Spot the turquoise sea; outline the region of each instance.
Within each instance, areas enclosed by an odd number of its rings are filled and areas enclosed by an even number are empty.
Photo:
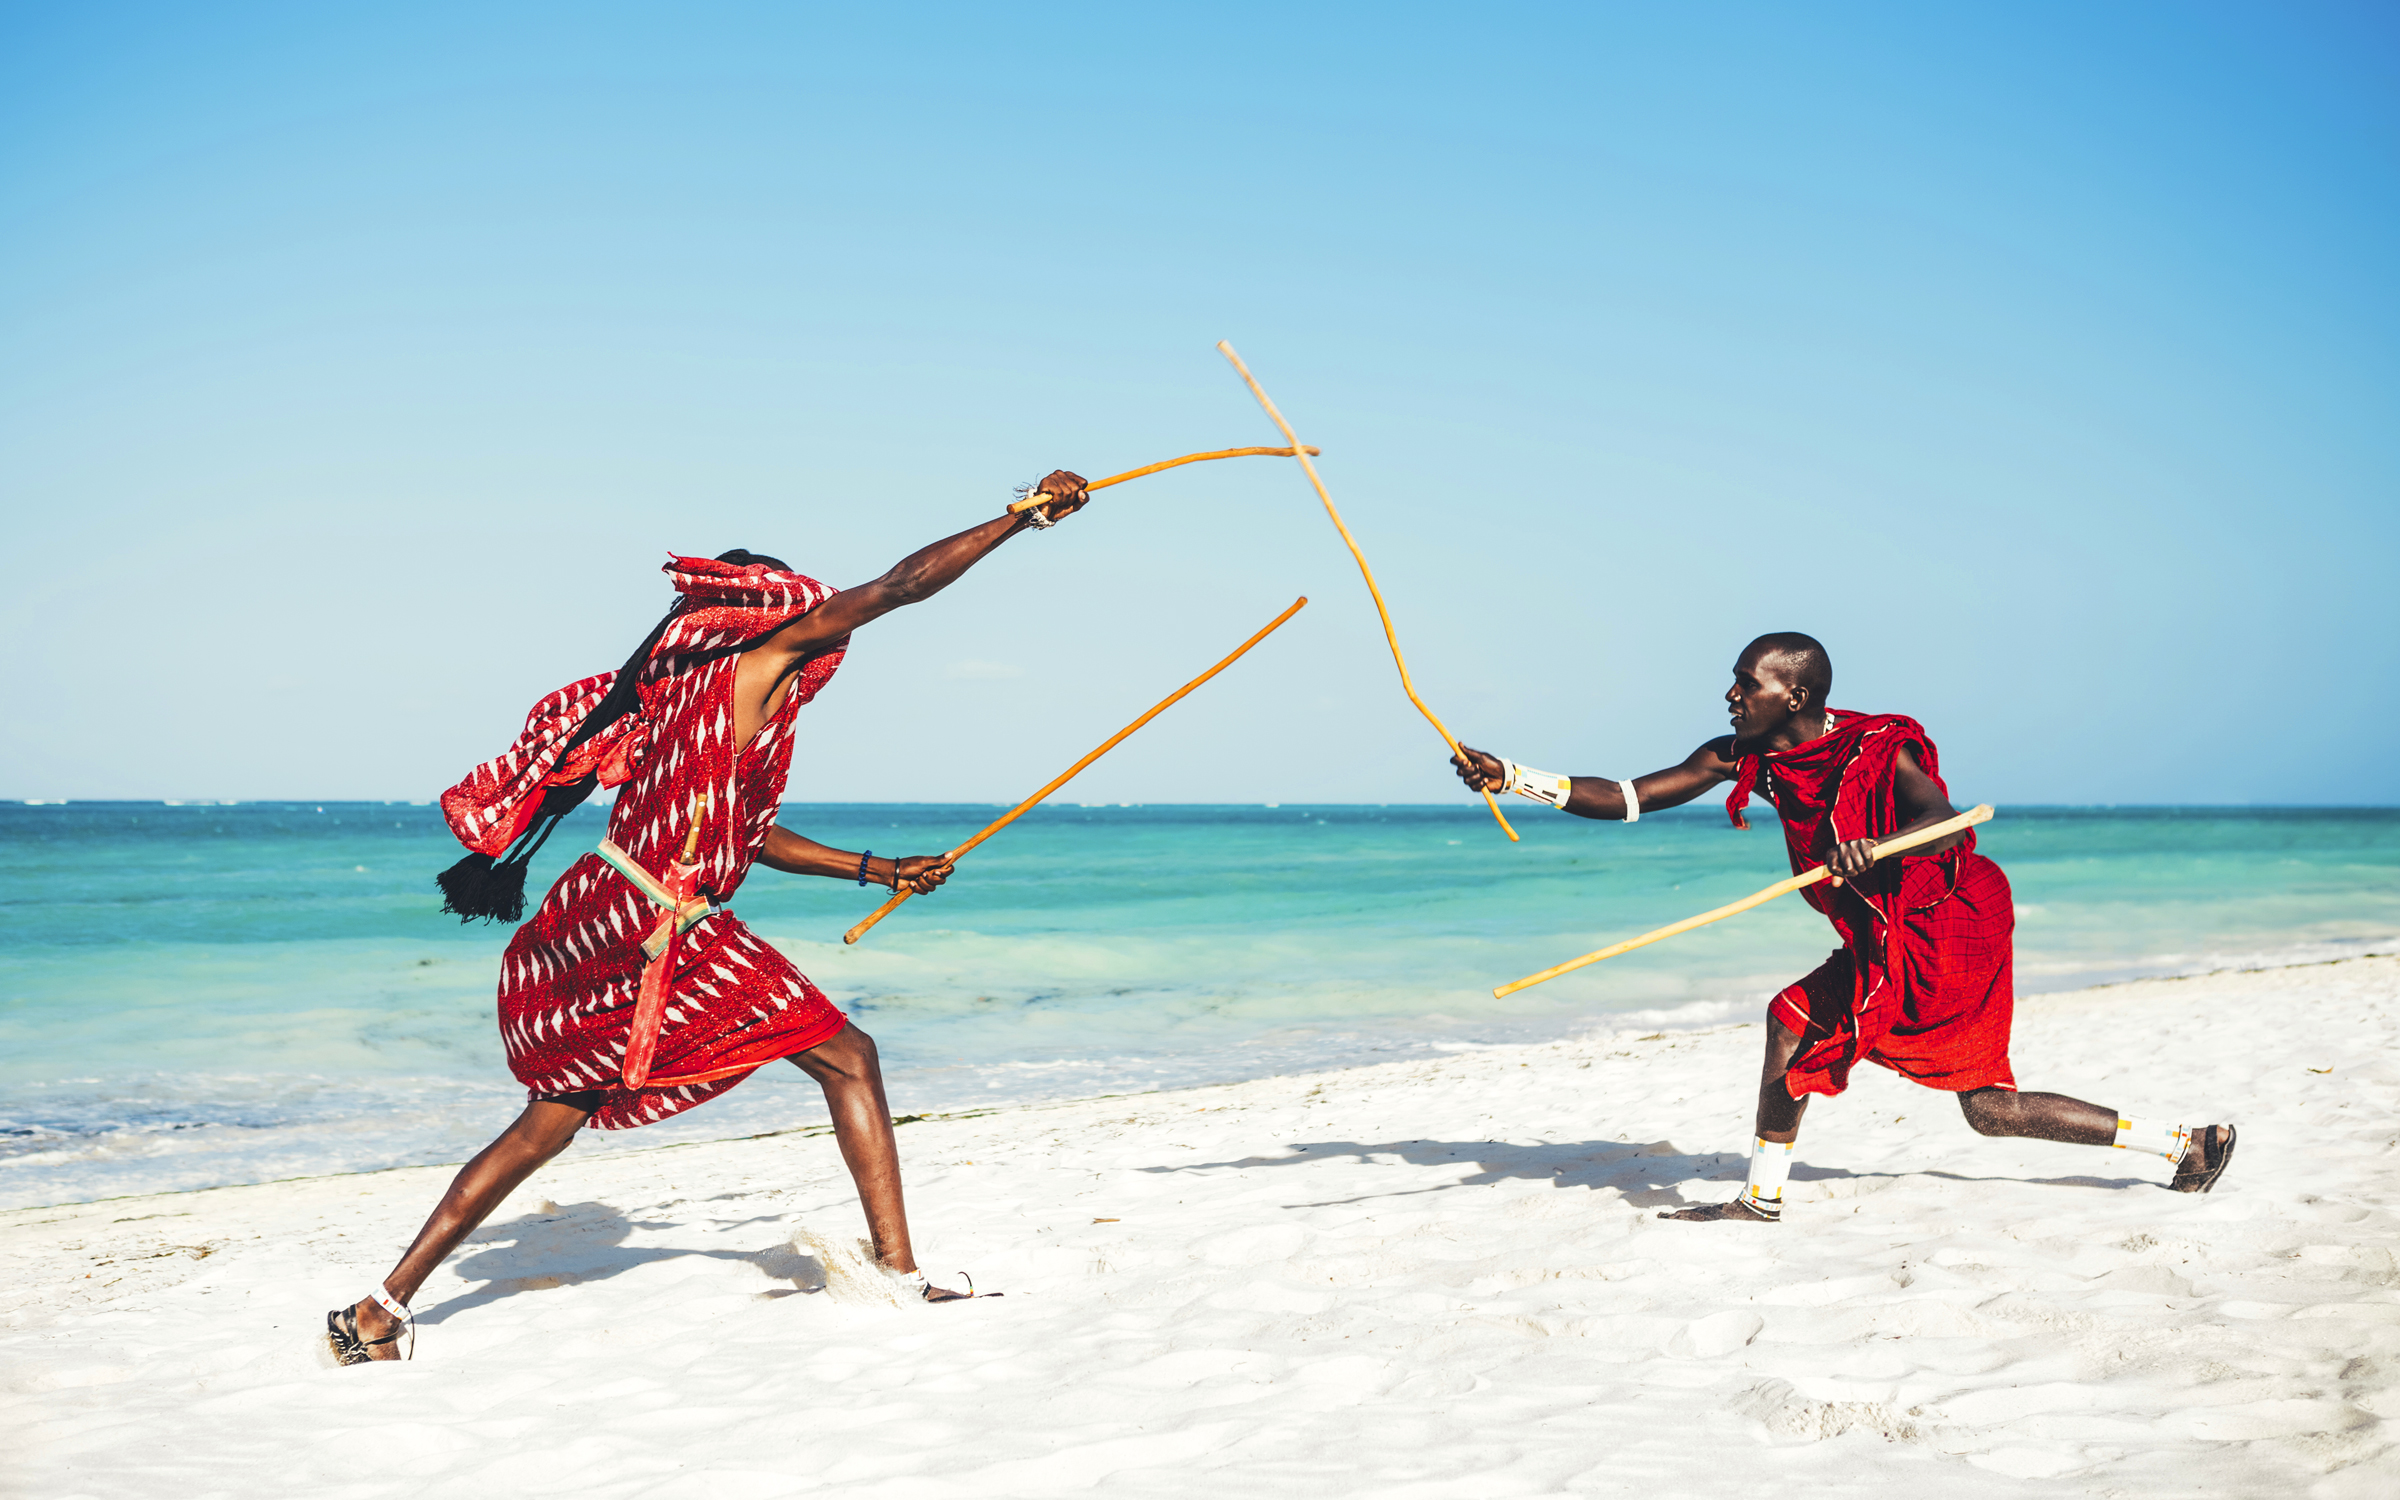
[[[880,1041],[899,1113],[1227,1080],[1633,1024],[1656,1030],[1745,1018],[1832,948],[1831,930],[1796,898],[1495,1003],[1492,985],[1742,895],[1785,874],[1780,839],[1761,805],[1744,835],[1712,803],[1619,826],[1512,808],[1525,842],[1508,845],[1481,806],[1045,806],[973,854],[947,891],[911,902],[853,949],[838,936],[884,893],[757,869],[733,905]],[[441,917],[430,877],[458,853],[432,807],[373,803],[0,805],[0,1207],[463,1158],[521,1106],[492,1023],[492,992],[506,931]],[[2003,808],[1981,845],[2009,871],[2020,906],[2018,976],[2023,991],[2385,951],[2400,942],[2400,809]],[[666,1126],[585,1137],[579,1151],[758,1133],[821,1120],[819,1096],[792,1068],[775,1067]],[[831,844],[938,853],[995,816],[988,806],[785,805],[784,823]],[[602,811],[588,807],[561,829],[536,867],[536,889],[604,831]]]

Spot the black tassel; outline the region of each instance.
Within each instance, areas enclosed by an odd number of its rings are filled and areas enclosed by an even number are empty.
[[[435,877],[445,897],[442,911],[458,916],[463,923],[478,919],[503,921],[512,925],[523,920],[526,863],[518,860],[498,861],[483,853],[471,853]]]
[[[589,776],[579,783],[548,788],[533,823],[498,860],[479,852],[468,855],[435,877],[444,895],[443,913],[457,915],[463,923],[480,919],[516,924],[524,919],[526,873],[531,861],[563,819],[587,798],[598,783]]]
[[[597,785],[596,777],[588,776],[575,784],[547,787],[533,823],[498,860],[481,852],[471,853],[435,877],[445,897],[442,912],[458,916],[463,923],[480,919],[514,924],[523,920],[526,871],[531,859],[565,816],[589,797]],[[638,678],[654,649],[688,602],[679,598],[620,669],[609,692],[577,728],[560,753],[567,754],[639,707]],[[754,560],[788,571],[779,561],[742,552],[740,566]],[[731,561],[736,554],[728,554],[719,561]],[[725,655],[744,648],[725,648]]]

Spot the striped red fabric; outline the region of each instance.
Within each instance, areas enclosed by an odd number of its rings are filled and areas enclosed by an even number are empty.
[[[501,831],[529,821],[541,789],[594,774],[619,789],[606,835],[647,871],[662,875],[681,852],[696,800],[700,802],[697,887],[722,907],[741,885],[774,823],[790,766],[796,715],[832,677],[844,653],[833,651],[803,667],[779,707],[746,747],[736,748],[732,696],[739,654],[711,654],[760,636],[830,598],[834,590],[798,574],[678,557],[667,567],[685,604],[641,671],[639,710],[562,760],[559,751],[615,675],[589,677],[542,700],[512,750],[479,768],[444,802],[462,841],[493,854],[507,846]],[[511,1069],[533,1097],[602,1089],[594,1127],[625,1128],[664,1119],[730,1088],[757,1066],[828,1041],[847,1021],[789,961],[722,908],[692,926],[675,944],[655,1052],[643,1088],[623,1087],[622,1070],[644,963],[640,942],[656,923],[656,907],[595,853],[568,866],[511,941],[503,961],[497,1014]]]
[[[616,671],[599,673],[556,690],[533,705],[519,738],[502,754],[478,766],[440,798],[445,817],[459,841],[469,849],[498,858],[535,819],[546,787],[572,784],[595,774],[603,788],[625,782],[652,737],[647,719],[650,685],[692,665],[691,658],[756,638],[810,611],[836,591],[816,580],[756,564],[740,567],[711,559],[673,556],[664,567],[680,596],[678,612],[643,668],[644,711],[621,719],[562,758],[567,742],[615,683]],[[793,689],[804,704],[829,678],[841,659],[838,652],[811,663]]]

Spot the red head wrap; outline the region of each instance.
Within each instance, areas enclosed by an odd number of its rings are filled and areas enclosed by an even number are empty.
[[[440,798],[445,816],[458,840],[471,850],[498,858],[536,821],[548,787],[572,785],[594,776],[601,787],[616,787],[630,777],[647,743],[649,722],[637,708],[612,722],[568,752],[569,741],[615,686],[619,673],[611,670],[562,687],[534,704],[518,740],[502,754],[478,766]],[[674,556],[664,567],[682,599],[663,626],[638,679],[643,689],[685,667],[692,656],[709,657],[769,633],[813,610],[837,591],[815,579],[755,563],[741,566],[712,559]],[[805,705],[831,676],[843,653],[834,651],[809,662],[791,689]]]

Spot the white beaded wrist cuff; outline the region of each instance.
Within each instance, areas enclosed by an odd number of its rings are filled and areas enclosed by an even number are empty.
[[[1521,766],[1515,762],[1503,760],[1503,791],[1556,808],[1563,809],[1572,791],[1571,778]]]

